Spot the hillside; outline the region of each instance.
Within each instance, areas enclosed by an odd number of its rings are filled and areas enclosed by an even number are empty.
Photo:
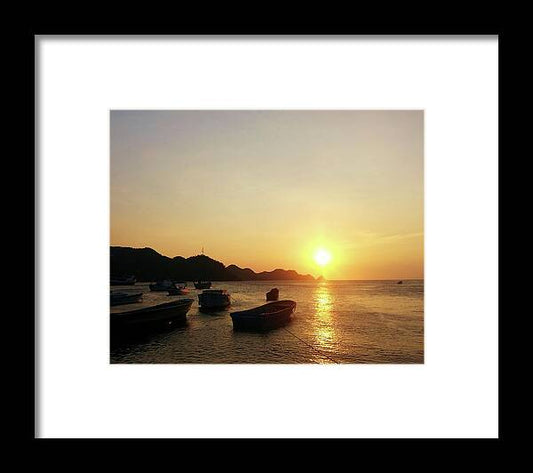
[[[312,281],[316,279],[311,275],[301,275],[293,270],[276,269],[272,271],[265,271],[258,273],[249,268],[241,268],[233,264],[228,266],[205,255],[199,255],[186,258],[179,256],[172,258],[163,255],[150,248],[136,248],[111,246],[110,254],[111,275],[120,275],[131,274],[135,275],[138,281],[154,281],[164,279],[168,279],[192,281],[201,279],[214,281],[277,280],[289,280]]]

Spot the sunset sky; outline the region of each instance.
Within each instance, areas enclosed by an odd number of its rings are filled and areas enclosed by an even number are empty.
[[[283,268],[333,279],[403,279],[423,277],[423,111],[111,111],[111,245],[152,248],[168,257],[197,255],[205,247],[205,254],[227,265],[233,264],[259,271]],[[320,249],[329,255],[327,264],[320,266],[314,259]]]

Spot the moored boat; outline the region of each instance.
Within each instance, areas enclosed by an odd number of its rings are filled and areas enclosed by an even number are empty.
[[[163,326],[175,323],[178,324],[187,322],[186,315],[194,301],[193,299],[180,299],[174,301],[156,305],[128,311],[119,311],[111,312],[110,316],[111,320],[111,329],[144,329],[153,326],[159,325]]]
[[[175,281],[175,284],[179,284],[177,286],[172,288],[168,289],[168,294],[169,296],[174,295],[185,295],[189,293],[189,289],[186,287],[186,283],[180,282],[176,283]]]
[[[212,283],[209,281],[202,281],[198,280],[200,281],[194,282],[195,289],[208,289],[211,287]]]
[[[279,290],[276,288],[274,288],[272,289],[266,293],[266,300],[269,301],[277,301],[279,298]]]
[[[255,308],[231,313],[230,315],[232,319],[234,330],[253,331],[265,331],[284,326],[291,321],[296,307],[296,302],[291,300],[283,300],[281,301],[271,302]]]
[[[204,291],[198,295],[200,310],[203,311],[212,311],[221,310],[226,308],[230,306],[231,302],[230,295],[226,290],[222,289],[209,289]]]
[[[110,285],[114,286],[117,285],[134,285],[136,282],[136,278],[133,274],[128,276],[111,276],[110,281]]]
[[[167,291],[176,288],[176,287],[173,281],[169,280],[165,280],[161,281],[158,281],[149,285],[150,290],[153,291]]]
[[[143,293],[129,293],[113,291],[110,294],[110,305],[113,306],[128,304],[141,302],[143,298]]]

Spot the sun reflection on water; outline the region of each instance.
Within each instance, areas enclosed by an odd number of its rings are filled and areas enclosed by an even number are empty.
[[[318,348],[327,349],[331,350],[333,348],[335,341],[335,331],[333,325],[332,315],[333,305],[333,298],[326,284],[322,284],[315,290],[314,295],[315,320],[314,335]]]

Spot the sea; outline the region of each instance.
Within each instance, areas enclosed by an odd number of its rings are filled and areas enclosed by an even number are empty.
[[[397,280],[355,281],[323,281],[317,282],[275,281],[213,282],[212,289],[226,289],[231,295],[232,304],[228,310],[207,314],[198,311],[198,295],[201,291],[195,289],[193,283],[188,283],[189,294],[181,296],[168,296],[166,292],[150,292],[149,283],[137,283],[133,286],[113,286],[113,290],[128,292],[143,292],[143,303],[123,306],[125,310],[166,302],[176,298],[191,298],[195,300],[187,315],[187,323],[161,332],[143,334],[132,339],[110,341],[110,363],[219,364],[265,363],[270,364],[360,364],[417,364],[424,363],[424,280],[405,280],[399,285]],[[275,287],[279,289],[279,299],[295,300],[297,304],[293,319],[288,325],[265,333],[234,332],[230,312],[252,308],[266,303],[266,292]]]

